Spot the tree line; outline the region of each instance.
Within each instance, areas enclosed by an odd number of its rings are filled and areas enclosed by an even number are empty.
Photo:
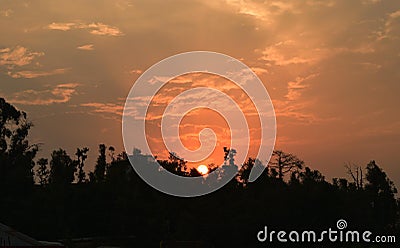
[[[309,168],[297,155],[277,150],[273,152],[270,162],[264,166],[258,159],[249,158],[241,167],[236,176],[226,186],[211,194],[201,197],[186,199],[166,195],[151,188],[135,173],[125,152],[117,154],[113,147],[100,144],[94,170],[86,173],[87,147],[77,148],[73,158],[63,149],[53,150],[49,158],[36,158],[39,146],[28,141],[27,136],[32,125],[26,114],[0,98],[0,187],[1,191],[0,208],[0,221],[39,239],[50,240],[61,240],[73,247],[73,239],[85,237],[97,237],[134,236],[134,242],[126,246],[155,247],[162,240],[198,240],[206,247],[258,247],[256,233],[265,225],[282,229],[308,228],[317,230],[335,226],[337,219],[346,219],[353,229],[369,229],[378,233],[399,235],[400,223],[400,203],[396,196],[397,190],[383,169],[373,160],[364,167],[347,164],[345,168],[348,178],[335,178],[329,183],[320,171]],[[167,171],[183,176],[200,176],[196,169],[186,168],[186,161],[172,152],[167,160],[157,160]],[[255,182],[248,182],[250,171],[258,166],[267,167]],[[226,165],[234,165],[234,149],[224,148]],[[137,149],[132,153],[136,156],[145,156]],[[209,165],[210,172],[217,168],[213,165]],[[374,245],[367,247],[387,247]],[[327,247],[340,247],[336,244]],[[356,247],[351,245],[341,247]]]

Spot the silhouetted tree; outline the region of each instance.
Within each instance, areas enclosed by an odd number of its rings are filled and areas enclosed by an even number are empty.
[[[352,165],[348,163],[344,165],[347,171],[347,174],[350,175],[357,190],[359,190],[363,189],[363,172],[361,166],[353,165]]]
[[[396,218],[397,212],[397,204],[394,195],[398,192],[394,185],[392,181],[388,178],[385,172],[377,165],[375,161],[371,161],[366,168],[366,178],[367,182],[365,186],[365,189],[370,198],[372,209],[373,216],[372,217],[377,227],[386,228],[394,226]]]
[[[273,174],[275,169],[275,173],[277,173],[277,177],[282,180],[285,174],[290,172],[294,170],[298,170],[303,168],[304,162],[295,156],[295,155],[278,150],[273,151],[273,152],[268,166],[273,169],[272,172]]]
[[[325,182],[325,177],[317,170],[312,170],[308,167],[306,167],[304,171],[300,172],[299,175],[300,180],[303,184],[310,183],[318,183]]]
[[[128,160],[128,156],[126,152],[124,151],[122,151],[122,152],[118,154],[116,159],[117,161],[124,160]]]
[[[97,159],[97,162],[95,166],[94,174],[94,178],[96,182],[103,182],[105,179],[105,174],[107,165],[106,156],[106,145],[104,144],[100,144],[99,147],[99,155]]]
[[[343,178],[333,178],[333,183],[332,181],[333,186],[334,186],[339,189],[343,191],[348,191],[349,189],[349,184],[347,179]]]
[[[40,158],[37,162],[38,167],[36,171],[36,174],[39,180],[39,184],[43,186],[44,185],[48,184],[49,180],[50,171],[48,167],[48,159],[44,158]]]
[[[117,184],[121,185],[121,184],[125,183],[131,179],[130,177],[132,173],[133,169],[131,165],[127,159],[118,159],[118,158],[113,161],[107,166],[106,173],[106,181],[113,184]]]
[[[108,149],[109,153],[109,155],[111,162],[114,162],[115,160],[115,148],[112,146],[111,145]]]
[[[227,163],[225,162],[229,161],[228,165],[233,166],[235,165],[234,160],[234,156],[236,155],[237,151],[235,149],[231,148],[223,147],[224,151],[224,157],[225,165],[227,165]]]
[[[50,174],[49,183],[53,185],[62,186],[68,185],[74,181],[74,176],[76,169],[77,163],[72,160],[65,150],[61,149],[53,151],[51,155],[50,168]]]
[[[372,161],[367,165],[366,170],[367,168],[366,178],[368,182],[366,185],[366,189],[372,192],[376,195],[384,195],[388,196],[393,197],[396,192],[397,194],[397,190],[395,187],[393,183],[387,176],[385,172],[377,165],[375,161]]]
[[[77,181],[78,183],[82,183],[85,182],[86,178],[86,176],[85,172],[83,168],[84,166],[84,162],[87,158],[87,153],[89,150],[89,148],[85,147],[81,149],[77,147],[77,151],[75,155],[77,156],[77,165],[78,169],[77,174]]]
[[[177,175],[184,176],[189,176],[190,172],[186,171],[187,169],[186,165],[186,161],[182,158],[180,158],[177,154],[173,152],[169,152],[169,155],[168,160],[157,160],[158,163],[164,168],[168,171]]]
[[[251,171],[256,161],[257,160],[249,157],[247,161],[243,164],[240,170],[239,169],[237,180],[243,184],[245,186],[247,185],[250,174]]]
[[[202,175],[196,168],[191,168],[189,172],[188,176],[193,177],[203,176]]]
[[[160,245],[160,240],[199,240],[200,247],[258,247],[263,244],[259,243],[255,237],[260,228],[267,224],[283,230],[301,230],[306,225],[316,231],[333,225],[340,216],[351,222],[351,229],[373,229],[374,233],[398,235],[400,223],[399,214],[399,201],[395,200],[396,189],[384,171],[373,160],[367,165],[364,184],[360,182],[361,174],[352,170],[354,183],[344,179],[334,179],[331,185],[320,172],[307,167],[303,170],[304,163],[295,156],[281,151],[275,151],[268,167],[255,182],[248,182],[250,172],[264,169],[260,161],[250,158],[244,163],[236,178],[223,187],[209,195],[184,199],[167,195],[157,191],[145,183],[131,166],[130,161],[137,162],[154,169],[153,173],[165,173],[165,169],[161,171],[151,155],[143,155],[140,150],[135,149],[129,159],[125,151],[114,157],[115,149],[107,149],[111,162],[107,163],[107,150],[105,145],[101,143],[95,171],[89,174],[90,181],[105,183],[73,185],[75,172],[79,183],[84,181],[84,163],[86,159],[87,148],[77,149],[77,160],[72,160],[63,149],[52,151],[49,172],[47,159],[40,159],[36,162],[39,167],[36,171],[40,184],[46,184],[47,174],[50,187],[35,187],[22,197],[18,194],[1,194],[0,202],[1,221],[33,236],[45,240],[73,240],[77,237],[101,237],[86,246],[110,245],[116,239],[134,234],[134,239],[117,245],[127,247],[155,247]],[[23,148],[29,148],[24,130],[29,130],[28,126],[16,132],[27,117],[3,102],[0,117],[0,186],[12,186],[27,179],[31,165],[28,154]],[[188,170],[185,160],[170,152],[169,159],[161,161],[164,168],[178,175],[191,176],[201,176],[195,168]],[[234,149],[225,148],[225,162],[221,169],[227,171],[231,169],[236,173],[234,161]],[[267,244],[274,247],[304,247],[304,243],[286,245],[273,243]],[[217,216],[218,221],[201,221],[208,216]],[[362,243],[346,245],[344,247],[364,247]],[[290,180],[286,183],[283,179],[290,171]],[[393,247],[386,244],[380,246],[375,243],[372,247]],[[210,172],[218,167],[208,165]],[[201,182],[208,183],[207,178],[213,178],[209,175]],[[21,167],[25,173],[13,169]],[[329,247],[337,247],[338,243],[332,243]],[[90,243],[89,239],[84,239],[85,244]],[[8,109],[8,114],[4,114],[3,109]],[[190,247],[191,241],[183,244]],[[71,243],[71,247],[80,246]],[[31,147],[33,153],[35,147]],[[64,187],[52,187],[58,185]]]
[[[0,98],[0,180],[0,185],[10,188],[23,190],[34,184],[33,175],[34,175],[33,168],[35,164],[34,159],[38,150],[38,145],[34,144],[30,145],[27,139],[28,133],[33,124],[27,120],[27,116],[25,112],[17,110],[14,106],[6,102],[4,98]]]
[[[94,172],[90,171],[92,172],[89,172],[88,176],[89,180],[89,182],[93,183],[96,182],[96,178]]]

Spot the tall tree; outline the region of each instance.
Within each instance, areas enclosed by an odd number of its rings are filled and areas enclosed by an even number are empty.
[[[369,193],[371,203],[373,211],[373,220],[377,227],[384,227],[393,226],[395,223],[397,212],[397,203],[395,197],[397,190],[394,185],[392,181],[388,178],[385,172],[377,165],[375,161],[371,161],[367,166],[366,178],[367,182],[365,186],[366,193]]]
[[[177,175],[184,176],[188,176],[190,172],[187,171],[187,165],[186,167],[187,162],[182,158],[178,156],[175,152],[169,152],[169,155],[168,160],[157,160],[160,165],[165,169],[168,171]],[[136,153],[137,155],[137,152],[134,152],[134,154]],[[194,170],[193,173],[195,173]]]
[[[8,188],[19,189],[29,188],[29,185],[33,185],[33,174],[34,176],[33,168],[35,164],[34,159],[38,150],[38,145],[36,144],[30,145],[27,139],[28,133],[33,124],[27,120],[27,116],[25,112],[17,110],[14,106],[6,102],[4,98],[0,98],[0,185],[7,186]]]
[[[300,172],[299,175],[300,182],[304,184],[304,185],[311,184],[316,184],[325,182],[325,177],[317,170],[312,170],[308,167],[306,167],[304,171]]]
[[[49,180],[50,171],[48,167],[48,159],[44,158],[40,158],[37,162],[38,168],[36,171],[36,174],[39,180],[39,184],[43,186],[44,185],[48,184]]]
[[[109,155],[111,162],[114,162],[116,160],[115,157],[115,148],[113,146],[109,146],[108,151],[109,151]]]
[[[352,165],[350,163],[344,164],[347,171],[347,174],[350,175],[353,181],[353,183],[357,190],[359,190],[363,189],[363,171],[361,166],[353,165]]]
[[[84,162],[87,158],[87,153],[89,150],[89,148],[85,147],[81,149],[77,147],[77,151],[75,155],[77,156],[77,165],[78,169],[77,174],[77,181],[78,183],[82,183],[86,181],[86,176],[85,172],[83,168],[84,166]]]
[[[97,159],[97,161],[94,172],[94,180],[97,182],[103,182],[105,179],[105,174],[107,165],[106,156],[106,148],[107,148],[105,144],[100,144],[99,147],[99,155]]]
[[[238,173],[237,180],[243,184],[243,186],[245,186],[247,185],[250,174],[251,171],[254,166],[254,165],[256,161],[257,160],[250,157],[248,159],[242,166]]]
[[[51,155],[50,168],[50,174],[49,183],[53,185],[62,186],[68,185],[74,181],[74,175],[76,171],[76,169],[77,163],[70,158],[66,151],[60,148],[61,149],[53,151]]]
[[[290,172],[294,170],[299,170],[303,168],[304,164],[304,162],[294,155],[289,153],[286,153],[280,150],[275,150],[273,152],[268,166],[272,169],[277,171],[277,177],[282,180],[285,174]]]
[[[226,147],[223,147],[224,151],[224,165],[227,165],[227,162],[229,162],[229,166],[235,166],[234,158],[237,152],[235,149]]]
[[[384,171],[377,165],[375,161],[372,161],[367,165],[366,170],[367,168],[366,178],[368,182],[366,185],[366,189],[372,192],[376,195],[378,195],[394,197],[394,194],[397,193],[397,189],[395,187],[393,182],[389,179]]]

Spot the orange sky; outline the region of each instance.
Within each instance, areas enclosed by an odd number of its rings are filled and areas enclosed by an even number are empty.
[[[227,79],[216,75],[204,73],[191,73],[177,77],[170,81],[161,88],[153,98],[147,112],[146,125],[146,130],[147,138],[152,154],[156,155],[161,159],[167,159],[169,150],[165,147],[161,131],[161,123],[162,117],[166,108],[176,96],[185,91],[197,87],[206,87],[218,90],[230,96],[238,105],[243,112],[249,128],[250,140],[250,147],[246,157],[256,157],[259,149],[261,135],[260,130],[260,123],[255,106],[245,92],[234,83]],[[224,161],[224,147],[231,147],[231,131],[226,119],[220,114],[212,109],[204,108],[199,108],[191,111],[185,115],[179,125],[180,137],[183,145],[188,149],[193,151],[200,148],[199,134],[203,129],[208,128],[212,129],[215,133],[217,142],[212,154],[204,159],[195,163],[188,163],[188,167],[198,166],[200,164],[209,164],[222,165]],[[172,151],[179,155],[180,151]]]
[[[90,146],[89,162],[95,163],[98,143],[116,146],[117,151],[122,151],[121,115],[125,99],[134,82],[142,72],[162,59],[178,53],[196,50],[207,50],[223,53],[241,60],[256,72],[269,92],[277,115],[277,148],[296,154],[313,168],[319,170],[329,178],[346,176],[343,164],[348,162],[364,165],[374,158],[400,188],[400,109],[400,83],[400,2],[391,0],[271,0],[267,1],[249,0],[186,1],[182,0],[111,1],[5,1],[0,2],[0,28],[2,32],[0,44],[0,95],[26,112],[35,125],[31,134],[31,141],[43,143],[39,156],[48,156],[53,149],[63,147],[72,155],[77,147]],[[203,121],[192,116],[184,120],[184,124]]]

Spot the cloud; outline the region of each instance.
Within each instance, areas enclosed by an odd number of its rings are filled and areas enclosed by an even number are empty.
[[[301,90],[303,90],[309,87],[309,85],[302,84],[307,80],[315,77],[318,75],[313,74],[306,77],[297,77],[295,81],[292,81],[288,82],[288,87],[287,85],[288,92],[286,96],[287,100],[291,101],[298,100],[301,95]]]
[[[237,13],[250,16],[258,20],[264,24],[269,25],[280,21],[276,17],[280,15],[290,14],[295,15],[303,14],[307,7],[312,7],[316,8],[327,7],[327,8],[335,6],[335,1],[331,0],[305,0],[301,1],[279,0],[262,1],[252,0],[225,0],[223,6],[221,3],[220,7],[226,8],[226,4],[227,5],[234,9]],[[212,6],[218,6],[218,4],[213,3]],[[375,0],[369,0],[372,1],[377,1]]]
[[[232,6],[237,9],[238,13],[248,15],[261,20],[266,21],[267,21],[267,18],[270,13],[266,8],[259,8],[263,5],[255,2],[249,1],[225,0],[227,4]]]
[[[107,24],[97,23],[90,23],[92,24],[88,24],[88,28],[89,28],[93,29],[89,32],[92,34],[99,35],[120,36],[124,34],[118,29],[118,28],[106,25]]]
[[[318,59],[310,54],[305,53],[304,51],[300,54],[299,44],[293,40],[285,40],[287,41],[282,41],[267,47],[262,51],[262,55],[260,59],[274,64],[280,66],[284,66],[294,64],[307,64],[315,61]]]
[[[10,77],[15,78],[28,78],[26,79],[41,77],[47,76],[61,74],[63,74],[69,69],[65,68],[59,68],[61,69],[56,69],[49,71],[24,71],[12,72],[10,71],[7,73]]]
[[[98,115],[105,119],[110,119],[119,120],[120,122],[124,109],[124,105],[123,103],[117,104],[119,103],[107,103],[92,102],[88,103],[84,103],[79,105],[82,107],[90,108],[89,109],[88,113],[87,111],[86,113]],[[133,117],[135,114],[135,110],[133,110],[133,113],[131,110]]]
[[[29,105],[48,105],[56,103],[65,103],[69,101],[73,95],[77,93],[76,88],[80,85],[77,83],[68,83],[66,84],[61,84],[57,85],[51,89],[41,90],[33,90],[31,89],[20,92],[15,93],[7,99],[12,103],[16,104]]]
[[[52,23],[48,25],[48,29],[55,30],[65,31],[70,30],[76,26],[76,24],[74,23],[53,23],[55,22]]]
[[[84,103],[80,105],[80,106],[93,108],[94,110],[93,111],[97,113],[108,113],[122,115],[122,112],[124,107],[122,104],[108,103],[103,103],[93,102],[91,103]]]
[[[387,18],[385,24],[384,34],[382,38],[391,38],[395,37],[397,38],[400,32],[400,27],[399,23],[400,17],[400,10],[397,10],[397,11],[390,13]]]
[[[115,6],[120,9],[123,10],[125,10],[129,8],[134,6],[132,2],[133,1],[127,0],[115,0],[117,1],[113,1],[115,2]]]
[[[286,117],[295,120],[295,123],[300,124],[306,124],[306,125],[318,122],[325,121],[325,119],[320,118],[315,114],[310,111],[310,107],[315,105],[315,101],[312,99],[303,99],[302,96],[303,91],[309,88],[311,86],[309,84],[305,84],[305,82],[318,76],[318,74],[312,74],[303,77],[299,76],[296,79],[287,83],[287,93],[284,100],[276,99],[272,99],[273,103],[277,117]]]
[[[377,71],[382,68],[382,65],[374,63],[366,62],[359,62],[361,63],[357,63],[360,65],[366,69],[366,70],[371,71]]]
[[[259,1],[233,0],[225,0],[225,4],[227,4],[237,11],[237,13],[250,16],[263,22],[269,24],[273,23],[274,18],[273,17],[280,14],[288,12],[294,14],[300,13],[300,8],[296,8],[294,1],[284,1],[280,0],[266,1],[263,2]]]
[[[333,0],[307,0],[306,3],[306,4],[310,6],[321,7],[333,7],[335,5],[335,1]]]
[[[358,130],[355,134],[360,137],[363,138],[370,136],[381,137],[385,136],[385,135],[389,136],[393,136],[398,135],[400,134],[399,129],[400,131],[400,120],[396,122],[390,123],[382,125],[383,124],[376,126],[372,126],[364,127]]]
[[[92,44],[85,44],[87,45],[78,46],[77,49],[82,50],[84,50],[89,51],[94,50],[94,45]]]
[[[63,23],[61,22],[59,23],[54,22],[50,24],[45,28],[52,30],[69,31],[69,30],[84,29],[89,30],[89,33],[96,35],[111,36],[120,36],[125,35],[118,29],[120,28],[115,27],[102,23],[99,22],[95,23],[69,22]]]
[[[273,100],[273,104],[275,109],[276,116],[279,117],[286,117],[290,118],[294,120],[296,124],[303,124],[307,125],[323,120],[315,115],[315,114],[307,112],[307,108],[313,105],[315,103],[311,101],[294,102],[296,103],[290,102],[287,100],[284,101],[280,100]]]
[[[43,52],[32,52],[30,51],[26,48],[22,46],[17,46],[13,48],[6,48],[0,49],[0,65],[5,65],[9,67],[29,65],[35,58],[45,55],[44,54]]]
[[[133,69],[128,72],[131,74],[142,74],[143,71],[139,69]]]
[[[268,70],[264,68],[258,67],[251,67],[251,71],[252,70],[259,76],[264,75],[262,74],[267,74],[268,72]]]
[[[11,9],[5,9],[7,10],[2,10],[0,11],[0,15],[4,17],[9,17],[15,12]]]
[[[383,0],[362,0],[362,3],[365,4],[376,4],[381,2]]]
[[[289,40],[282,41],[266,47],[265,49],[261,51],[261,55],[258,60],[267,62],[268,67],[274,65],[279,66],[302,65],[307,66],[314,65],[322,61],[341,54],[347,54],[351,53],[356,54],[370,54],[375,52],[375,49],[371,43],[360,43],[353,46],[341,46],[328,48],[324,46],[318,47],[312,47],[305,41],[298,39],[297,41]],[[307,42],[312,43],[312,40]]]

